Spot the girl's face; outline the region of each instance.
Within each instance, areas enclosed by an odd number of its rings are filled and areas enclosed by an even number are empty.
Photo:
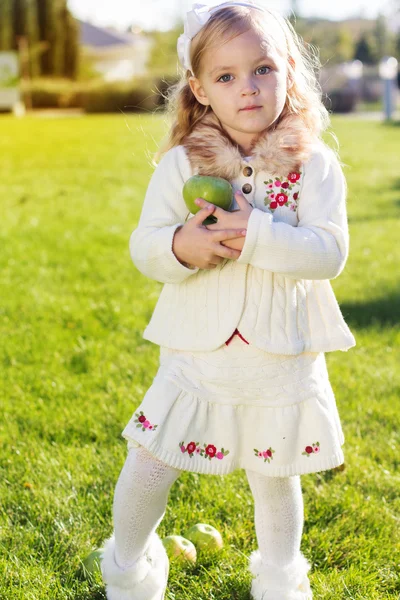
[[[202,60],[202,71],[198,79],[190,76],[189,83],[193,93],[201,104],[210,106],[231,138],[238,143],[245,155],[249,154],[252,141],[263,131],[274,123],[284,108],[287,91],[287,68],[286,59],[276,50],[275,45],[269,44],[257,33],[250,29],[215,49],[211,48],[206,51]],[[247,107],[255,107],[248,111]]]

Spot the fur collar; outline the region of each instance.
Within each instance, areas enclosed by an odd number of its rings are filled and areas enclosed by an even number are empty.
[[[262,133],[253,143],[251,164],[255,170],[264,170],[273,175],[281,176],[288,173],[298,171],[302,163],[306,161],[310,156],[313,144],[316,140],[298,115],[285,115],[272,128]],[[192,167],[197,174],[222,177],[228,180],[232,180],[239,176],[245,162],[238,146],[223,129],[219,120],[211,110],[183,140],[182,144],[185,148]]]

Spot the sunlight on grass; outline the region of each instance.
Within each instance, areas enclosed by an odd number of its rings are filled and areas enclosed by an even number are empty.
[[[129,235],[136,224],[151,171],[151,156],[165,131],[163,117],[116,115],[53,120],[1,116],[2,153],[0,185],[1,299],[0,303],[2,408],[1,441],[1,559],[0,597],[9,600],[75,599],[84,600],[106,598],[100,579],[90,583],[79,578],[80,561],[112,532],[111,510],[114,487],[125,457],[125,443],[120,434],[153,378],[157,367],[157,348],[141,337],[162,286],[146,279],[132,266],[128,251]],[[400,249],[398,238],[400,218],[399,127],[335,117],[333,124],[341,145],[341,156],[349,185],[348,208],[351,242],[350,256],[344,273],[332,283],[343,313],[357,339],[357,346],[348,352],[327,353],[328,366],[346,438],[345,468],[302,476],[306,519],[301,549],[314,565],[310,576],[316,599],[383,600],[400,597],[399,476],[400,312]],[[253,521],[253,502],[243,470],[223,477],[184,473],[172,488],[166,515],[158,531],[162,535],[181,534],[194,522],[208,522],[221,530],[226,544],[218,560],[205,555],[193,567],[172,565],[167,600],[249,600],[250,577],[246,559],[256,546]]]

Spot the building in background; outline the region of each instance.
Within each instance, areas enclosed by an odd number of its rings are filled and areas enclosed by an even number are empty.
[[[89,23],[78,20],[80,31],[80,42],[83,54],[92,62],[93,66],[106,81],[124,81],[146,74],[146,64],[150,55],[153,42],[151,38],[136,30],[131,33],[126,33],[107,28],[102,28]]]

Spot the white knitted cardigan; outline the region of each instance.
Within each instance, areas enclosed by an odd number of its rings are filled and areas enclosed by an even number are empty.
[[[130,251],[133,262],[144,275],[165,284],[143,337],[159,345],[181,350],[211,351],[223,345],[237,327],[247,341],[268,352],[292,355],[307,351],[347,350],[355,344],[355,339],[344,320],[329,281],[341,274],[348,256],[349,240],[346,207],[346,183],[340,166],[333,152],[321,142],[310,143],[297,119],[288,119],[255,141],[250,160],[246,161],[213,115],[208,115],[184,142],[166,153],[155,170],[148,187],[139,223],[130,240]],[[235,191],[250,181],[252,192],[246,197],[254,207],[250,216],[243,250],[238,260],[226,260],[213,270],[190,269],[181,264],[172,252],[173,235],[178,226],[184,224],[188,214],[182,195],[184,182],[195,173],[222,176],[230,180]],[[301,185],[297,196],[287,188],[290,203],[271,211],[267,201],[267,182],[287,177],[290,172],[301,173]],[[248,166],[252,172],[251,180],[245,173]]]

